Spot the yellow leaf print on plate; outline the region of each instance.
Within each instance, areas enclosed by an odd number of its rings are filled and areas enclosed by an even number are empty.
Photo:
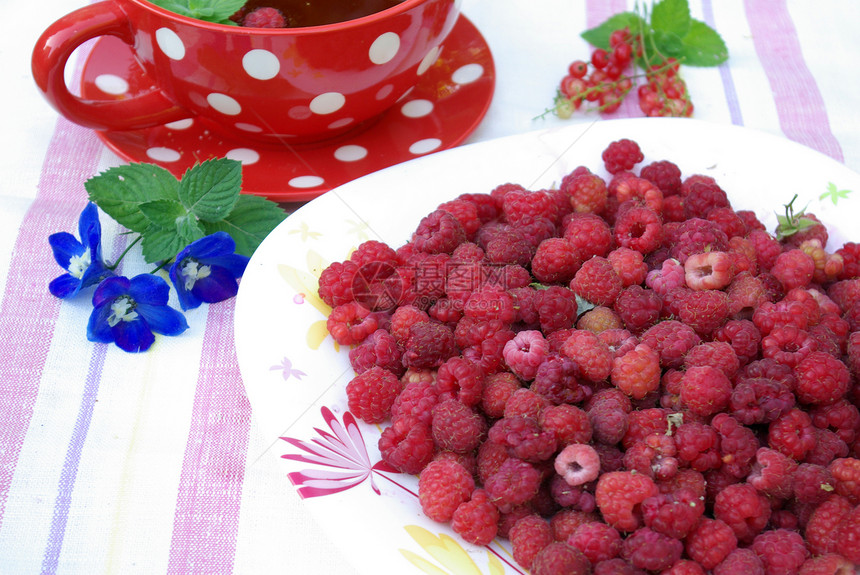
[[[401,554],[414,565],[429,575],[504,575],[505,570],[500,560],[488,551],[488,573],[486,574],[479,568],[466,550],[453,538],[445,534],[435,535],[422,527],[414,525],[408,525],[403,527],[411,537],[434,559],[441,564],[442,568],[413,552],[404,549],[400,549]]]
[[[330,265],[315,250],[309,250],[306,255],[306,262],[307,272],[284,264],[278,264],[278,271],[282,278],[308,303],[320,312],[326,319],[331,312],[331,308],[318,297],[319,277],[324,269]],[[318,350],[322,343],[329,335],[325,319],[311,323],[308,329],[306,340],[308,347],[314,350]],[[335,350],[340,347],[335,343]]]

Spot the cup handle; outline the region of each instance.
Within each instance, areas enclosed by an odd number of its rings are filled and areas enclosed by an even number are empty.
[[[69,91],[65,81],[65,68],[68,60],[76,48],[86,41],[104,35],[111,35],[119,38],[129,45],[133,45],[133,36],[127,16],[112,0],[105,0],[76,10],[59,19],[42,33],[34,48],[31,61],[32,73],[37,85],[49,103],[62,115],[73,122],[86,127],[98,130],[131,130],[151,127],[188,117],[189,113],[169,99],[161,90],[155,88],[123,100],[97,100],[80,98]]]

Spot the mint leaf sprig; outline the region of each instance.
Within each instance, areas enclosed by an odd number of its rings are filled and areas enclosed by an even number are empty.
[[[246,0],[148,0],[153,4],[170,11],[181,15],[205,21],[227,25],[238,25],[229,18],[245,5]]]
[[[275,203],[260,197],[240,194],[242,181],[241,162],[220,158],[193,165],[179,180],[163,168],[153,164],[135,163],[112,168],[86,181],[84,185],[91,201],[107,214],[131,232],[139,234],[143,256],[147,263],[170,262],[187,244],[219,231],[227,232],[235,241],[237,253],[250,257],[262,241],[286,216],[286,212]]]

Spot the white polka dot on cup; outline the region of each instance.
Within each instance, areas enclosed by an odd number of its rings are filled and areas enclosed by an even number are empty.
[[[404,103],[401,108],[401,113],[405,116],[411,118],[417,118],[426,116],[432,113],[434,106],[433,102],[425,99],[416,99]]]
[[[255,150],[247,148],[236,148],[228,151],[225,155],[225,158],[241,162],[244,165],[252,165],[256,163],[260,160],[260,154]]]
[[[146,150],[146,155],[151,159],[157,162],[171,163],[177,161],[181,158],[181,154],[177,151],[173,149],[165,147],[151,147]]]
[[[429,153],[441,146],[441,140],[434,138],[429,138],[414,142],[413,144],[409,146],[409,152],[416,155],[420,155]]]
[[[422,75],[438,60],[440,52],[440,48],[438,46],[431,49],[429,53],[424,57],[417,70],[417,75]]]
[[[303,189],[312,188],[320,186],[324,183],[324,179],[318,176],[308,175],[303,176],[298,176],[290,179],[288,183],[291,187]]]
[[[243,67],[246,73],[253,78],[260,80],[268,80],[277,76],[280,70],[280,62],[277,56],[268,50],[258,49],[254,49],[245,54],[242,61]]]
[[[318,115],[325,115],[333,113],[337,111],[345,105],[345,98],[343,94],[336,92],[328,92],[316,96],[310,103],[309,107],[311,112]]]
[[[472,63],[463,66],[455,71],[452,75],[452,80],[459,85],[468,84],[477,80],[483,75],[484,71],[483,67],[480,64]]]
[[[368,52],[369,59],[375,64],[380,65],[387,63],[395,57],[400,47],[400,39],[399,35],[393,32],[386,32],[375,39]]]
[[[357,145],[345,145],[336,149],[333,156],[338,160],[344,162],[350,162],[359,161],[367,157],[369,151],[365,147]]]
[[[118,96],[127,93],[129,89],[129,85],[126,80],[113,74],[100,74],[95,78],[94,83],[99,90],[106,94]]]
[[[179,36],[172,30],[168,28],[159,28],[156,32],[156,42],[163,53],[171,59],[176,60],[183,60],[186,50],[184,44]]]
[[[211,93],[206,98],[209,105],[217,111],[223,114],[233,116],[241,113],[241,104],[233,98],[227,95],[219,93]]]
[[[187,118],[185,119],[179,120],[165,124],[165,127],[171,130],[185,130],[189,128],[194,124],[194,120],[191,118]]]

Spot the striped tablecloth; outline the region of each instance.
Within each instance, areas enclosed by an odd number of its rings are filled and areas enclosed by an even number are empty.
[[[206,573],[350,573],[352,566],[307,514],[276,462],[271,437],[262,437],[244,392],[233,341],[233,301],[202,307],[186,314],[191,329],[178,338],[163,338],[147,353],[132,356],[113,346],[88,343],[84,331],[91,307],[87,297],[64,302],[48,294],[47,283],[60,273],[47,244],[48,234],[74,230],[86,197],[82,182],[100,171],[122,163],[92,132],[58,117],[39,96],[29,74],[29,53],[40,32],[58,17],[82,5],[81,0],[43,0],[36,5],[0,2],[3,122],[0,161],[0,505],[0,574]],[[730,60],[719,68],[683,69],[700,120],[755,128],[793,140],[860,171],[860,101],[855,84],[860,75],[860,5],[854,0],[690,0],[692,15],[720,31],[729,48]],[[493,105],[469,143],[566,123],[593,121],[594,115],[534,120],[550,103],[569,61],[589,55],[589,48],[577,35],[617,11],[633,8],[634,0],[463,0],[462,10],[483,33],[495,56],[497,83]],[[114,260],[126,246],[126,239],[108,217],[102,217],[105,257]],[[641,116],[632,97],[611,118]],[[131,256],[120,270],[125,276],[148,271]]]

